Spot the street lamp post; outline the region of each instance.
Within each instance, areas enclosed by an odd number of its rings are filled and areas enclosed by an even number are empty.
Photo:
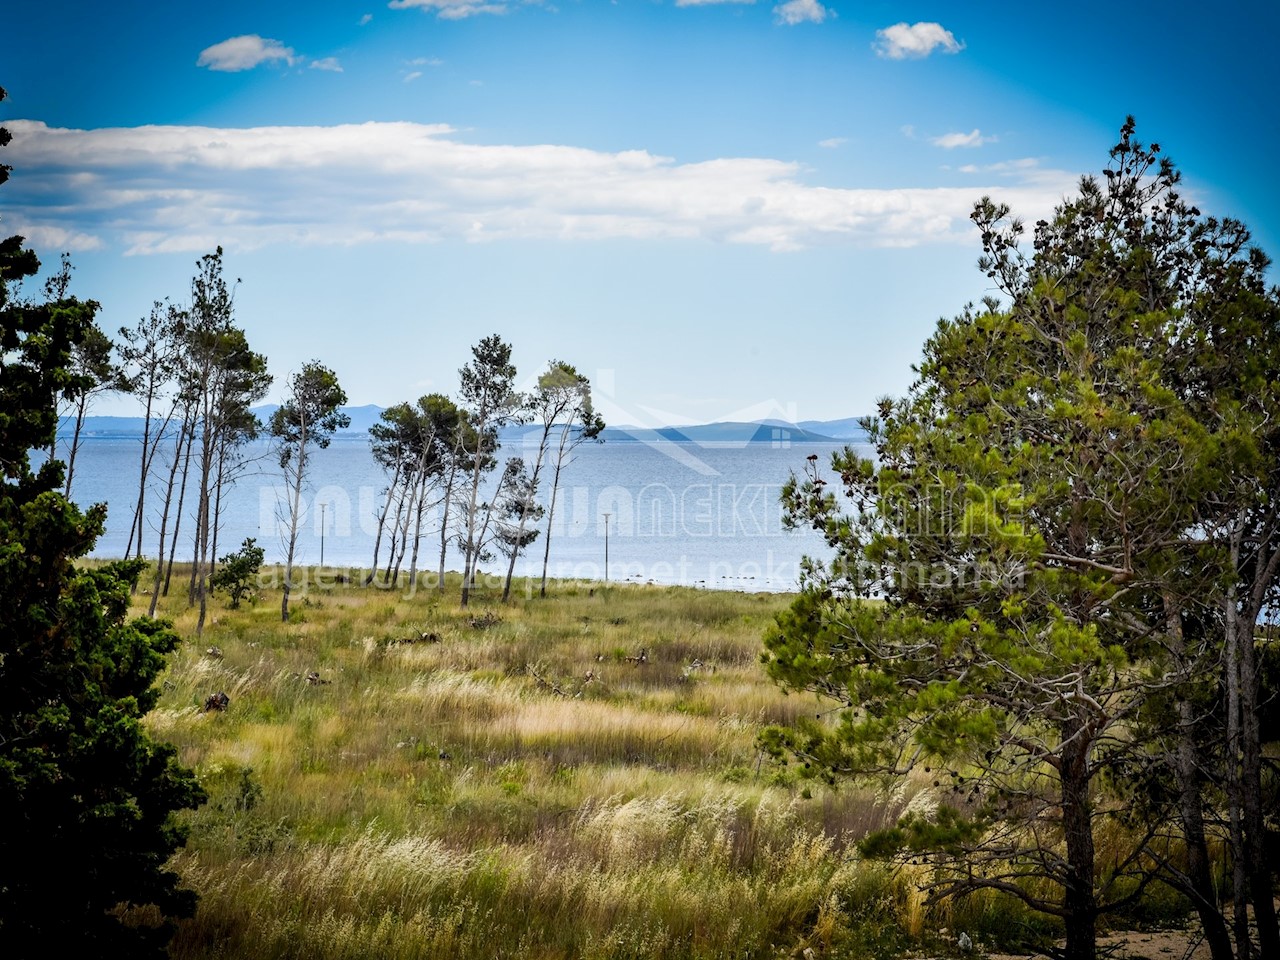
[[[609,524],[610,512],[603,513],[605,525],[605,542],[604,565],[604,579],[607,583],[609,579],[609,552],[608,548],[609,540]]]

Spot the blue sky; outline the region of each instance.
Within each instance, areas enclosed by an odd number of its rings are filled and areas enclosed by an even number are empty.
[[[644,425],[770,416],[821,419],[866,413],[880,395],[901,393],[934,322],[989,292],[966,213],[983,193],[1005,201],[1028,220],[1047,214],[1083,174],[1100,170],[1125,114],[1136,115],[1140,139],[1158,141],[1184,172],[1187,190],[1206,212],[1243,218],[1264,250],[1280,255],[1280,211],[1272,170],[1277,156],[1280,4],[1189,5],[838,2],[421,0],[195,4],[21,0],[7,8],[0,48],[1,119],[16,136],[2,158],[16,169],[0,193],[0,231],[24,233],[49,264],[71,250],[77,294],[100,300],[105,328],[134,323],[156,298],[186,299],[196,258],[221,243],[237,289],[237,317],[280,380],[313,357],[336,369],[353,402],[387,405],[431,391],[451,392],[471,344],[493,331],[512,341],[521,375],[531,377],[552,357],[571,361],[592,378],[607,419]]]

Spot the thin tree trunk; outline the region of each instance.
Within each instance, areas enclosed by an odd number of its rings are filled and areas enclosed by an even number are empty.
[[[155,578],[148,612],[148,616],[154,616],[159,597],[165,562],[165,542],[168,520],[180,457],[182,436],[180,434],[174,448],[174,460],[169,472],[158,540],[158,554]]]
[[[196,558],[192,568],[192,602],[198,605],[197,637],[202,635],[206,614],[206,607],[208,555],[210,540],[211,500],[211,479],[209,467],[202,464],[201,493],[198,512],[196,547]]]
[[[486,430],[491,412],[487,396],[479,403],[475,420],[476,426],[476,450],[474,454],[468,506],[466,540],[464,547],[464,568],[460,604],[462,608],[468,607],[472,588],[474,584],[474,569],[480,551],[476,533],[476,528],[479,506],[479,491],[486,454]]]
[[[393,569],[398,577],[397,553],[402,552],[401,543],[401,534],[403,526],[403,519],[406,509],[406,502],[409,496],[408,487],[402,487],[397,503],[397,508],[391,528],[391,534],[388,546],[388,562],[383,574],[383,586],[390,587],[396,582],[392,579]]]
[[[293,563],[296,545],[301,499],[301,492],[306,466],[307,442],[305,417],[303,418],[300,429],[297,458],[295,466],[294,485],[290,507],[290,534],[286,559],[286,566],[283,585],[282,607],[282,622],[288,623],[289,613],[288,607],[292,583]]]
[[[141,557],[144,507],[146,484],[150,469],[150,461],[149,457],[152,408],[152,389],[149,385],[144,417],[144,432],[142,440],[142,451],[140,469],[139,491],[130,532],[130,537],[125,550],[125,558],[129,557],[133,550],[136,535],[138,556]]]
[[[188,606],[195,606],[197,599],[197,579],[200,573],[202,556],[202,539],[207,521],[207,502],[205,493],[202,489],[197,505],[195,534],[192,544],[193,557],[189,575],[188,590]]]
[[[455,446],[444,494],[440,536],[440,545],[438,571],[437,592],[443,596],[445,590],[445,574],[450,515],[452,506],[457,469],[455,458],[458,451]]]
[[[413,546],[408,577],[408,585],[410,590],[415,589],[422,534],[422,527],[426,505],[427,483],[426,474],[423,470],[419,488],[413,538]]]
[[[211,542],[209,556],[208,574],[211,578],[216,571],[219,533],[220,529],[222,496],[225,480],[226,467],[225,463],[226,451],[224,450],[219,456],[219,461],[215,483],[211,530]]]
[[[398,527],[394,562],[387,582],[398,587],[400,570],[408,544],[409,532],[416,506],[416,479],[411,484],[406,487],[406,496],[401,503],[402,508],[397,515]]]
[[[412,538],[413,546],[408,574],[408,586],[411,592],[416,585],[417,567],[420,545],[423,516],[426,503],[426,497],[430,482],[430,473],[428,469],[428,458],[434,447],[434,429],[421,441],[421,450],[417,464],[417,471],[413,485],[414,493],[412,517],[413,534]],[[410,533],[407,520],[405,534],[407,539]]]
[[[182,478],[180,483],[178,504],[174,519],[174,525],[169,555],[168,565],[163,588],[163,596],[168,596],[179,534],[185,501],[185,494],[188,481],[195,431],[195,421],[188,421],[184,426],[185,444],[183,455]]]
[[[523,534],[523,514],[521,526],[517,534],[517,539],[515,544],[513,544],[510,558],[504,581],[504,586],[501,601],[506,604],[509,601],[515,566],[517,557],[520,551],[519,544]]]
[[[383,509],[379,518],[378,527],[375,540],[373,559],[368,575],[365,581],[365,586],[369,585],[374,581],[379,564],[380,549],[384,531],[390,511],[390,507],[401,472],[400,464],[397,462],[393,477],[388,487]]]
[[[87,410],[88,396],[83,394],[78,401],[72,440],[68,454],[67,471],[64,488],[64,497],[70,498],[75,466],[84,418]]]
[[[540,597],[546,598],[549,561],[550,543],[563,457],[563,442],[553,472],[553,484],[548,509],[548,521],[545,535],[544,552],[540,591]]]
[[[476,456],[471,483],[467,520],[467,535],[464,547],[464,565],[460,604],[464,608],[468,607],[473,584],[474,566],[478,552],[478,545],[476,541],[476,523],[479,504],[479,490],[482,462],[482,453],[483,439],[478,436]]]

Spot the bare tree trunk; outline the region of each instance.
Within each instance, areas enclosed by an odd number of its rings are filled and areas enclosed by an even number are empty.
[[[414,527],[413,546],[408,577],[408,583],[411,590],[415,588],[418,569],[418,564],[422,535],[423,520],[426,507],[427,481],[425,471],[423,471],[419,489]]]
[[[553,472],[553,482],[548,509],[548,520],[545,534],[543,562],[540,591],[540,597],[546,598],[549,561],[550,543],[559,484],[563,462],[567,432],[567,428],[562,435]]]
[[[480,405],[477,421],[476,442],[470,479],[466,521],[466,538],[464,544],[464,566],[460,602],[462,608],[468,607],[474,582],[475,569],[480,551],[480,541],[477,535],[477,526],[480,503],[479,499],[480,487],[486,459],[487,421],[492,412],[486,402]]]
[[[219,455],[219,460],[214,490],[214,496],[211,529],[211,542],[209,556],[208,573],[211,578],[216,571],[219,532],[220,528],[222,497],[224,486],[226,468],[225,464],[226,450]]]
[[[70,499],[71,490],[79,444],[88,403],[88,394],[82,394],[77,403],[75,422],[72,439],[68,454],[67,470],[64,487],[64,497]]]
[[[144,507],[146,484],[150,469],[150,461],[149,457],[152,407],[152,399],[149,392],[145,409],[144,432],[142,440],[142,452],[140,469],[139,492],[125,554],[126,559],[132,553],[136,536],[138,556],[141,557]]]
[[[365,581],[365,586],[371,584],[375,578],[378,569],[381,544],[395,490],[400,478],[400,466],[398,462],[392,479],[388,487],[383,509],[379,517],[377,533],[375,539],[373,559],[368,575]]]
[[[197,601],[196,588],[201,566],[202,550],[202,538],[207,520],[207,506],[206,495],[202,489],[201,495],[197,503],[196,522],[196,529],[192,547],[193,556],[189,574],[188,591],[188,606],[194,606]]]
[[[201,487],[197,519],[196,558],[192,569],[193,601],[199,606],[196,634],[201,637],[205,620],[207,608],[206,600],[208,573],[208,554],[210,542],[211,500],[211,462],[202,456]]]
[[[524,519],[522,515],[521,525],[518,531],[516,545],[513,545],[504,581],[504,586],[502,596],[502,603],[508,603],[510,596],[512,583],[514,575],[514,569],[520,550],[518,545],[523,534],[524,530]]]
[[[403,525],[403,519],[406,509],[406,504],[409,494],[406,488],[402,487],[397,503],[397,507],[391,529],[391,535],[388,546],[388,562],[383,574],[383,585],[389,587],[394,586],[393,571],[398,579],[398,566],[396,558],[398,552],[402,553],[401,540],[401,533]]]
[[[288,607],[292,584],[293,563],[296,546],[301,500],[302,485],[305,474],[307,449],[306,424],[304,419],[301,426],[294,477],[294,482],[289,510],[290,516],[290,532],[286,560],[281,610],[282,614],[282,622],[288,623],[289,613]]]
[[[442,595],[445,591],[445,574],[450,515],[453,504],[454,489],[457,469],[456,464],[451,464],[444,493],[440,535],[440,544],[438,570],[437,592]]]
[[[194,421],[189,421],[184,425],[185,445],[183,456],[182,477],[181,481],[168,562],[163,589],[163,595],[168,596],[182,517],[188,480],[194,437],[195,426]]]
[[[409,532],[416,507],[416,481],[406,487],[406,495],[401,504],[401,509],[397,515],[397,522],[396,547],[394,561],[388,580],[390,584],[398,586],[400,570],[408,544]]]
[[[162,513],[158,542],[158,554],[156,572],[148,612],[148,616],[154,616],[159,597],[165,564],[165,542],[169,515],[180,457],[182,438],[180,434],[175,445],[173,463],[170,468]]]

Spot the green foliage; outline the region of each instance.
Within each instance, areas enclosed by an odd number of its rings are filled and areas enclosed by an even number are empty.
[[[860,772],[895,773],[932,768],[937,810],[869,840],[868,852],[907,857],[928,853],[940,873],[935,890],[999,889],[1066,921],[1068,956],[1092,957],[1096,918],[1142,891],[1152,869],[1142,845],[1163,828],[1170,810],[1146,806],[1147,821],[1134,822],[1134,797],[1172,751],[1169,719],[1180,697],[1203,696],[1215,659],[1185,657],[1184,631],[1213,629],[1200,605],[1230,581],[1224,543],[1193,535],[1225,527],[1239,475],[1268,457],[1256,439],[1274,418],[1267,401],[1237,394],[1215,406],[1203,400],[1229,368],[1267,397],[1278,369],[1269,347],[1246,358],[1233,338],[1203,332],[1241,329],[1260,338],[1276,324],[1276,296],[1261,283],[1266,259],[1248,249],[1241,225],[1205,218],[1179,198],[1174,166],[1134,139],[1129,121],[1101,181],[1088,177],[1050,219],[1036,223],[1033,252],[1020,249],[1022,224],[986,198],[972,214],[984,238],[981,267],[1002,293],[937,324],[907,397],[880,401],[878,416],[865,421],[875,458],[845,450],[824,471],[816,461],[783,492],[789,520],[822,533],[833,554],[827,562],[807,561],[805,592],[766,636],[768,672],[786,689],[812,691],[834,702],[835,710],[764,736],[765,747],[803,762],[806,773],[833,780]],[[1137,852],[1104,872],[1095,857],[1096,831],[1107,821],[1150,829],[1130,835]],[[1167,718],[1164,730],[1134,721],[1159,711]]]
[[[225,589],[230,597],[230,606],[233,610],[238,608],[242,599],[247,596],[253,597],[253,585],[258,575],[265,556],[263,548],[256,546],[256,538],[249,537],[244,540],[239,549],[219,559],[219,567],[211,579],[211,586],[217,589]]]
[[[328,446],[334,432],[349,425],[350,417],[339,409],[348,400],[333,371],[316,361],[311,361],[298,373],[291,377],[285,402],[273,413],[270,423],[270,432],[277,442],[277,450],[282,468],[288,466],[294,458],[305,455],[308,445],[324,448]]]
[[[350,417],[339,409],[348,400],[333,371],[316,361],[311,361],[290,378],[286,400],[271,416],[270,431],[275,440],[279,462],[288,483],[289,493],[284,507],[289,528],[286,544],[285,574],[281,610],[282,622],[290,621],[289,602],[295,554],[302,511],[302,488],[307,478],[312,448],[327,448],[334,432],[349,425]]]
[[[137,560],[82,571],[74,564],[91,549],[106,520],[102,506],[83,512],[61,495],[63,465],[51,460],[33,473],[27,451],[49,445],[54,433],[57,399],[77,387],[68,365],[90,319],[74,299],[28,304],[11,302],[6,286],[38,269],[34,256],[14,237],[0,244],[0,445],[5,478],[0,491],[0,824],[0,953],[13,958],[39,956],[160,957],[170,932],[167,924],[121,923],[121,913],[148,906],[154,919],[189,915],[195,898],[164,865],[184,839],[172,812],[199,804],[203,795],[191,774],[176,763],[173,749],[150,740],[140,721],[156,702],[155,681],[178,638],[162,621],[127,618],[130,593],[142,569]]]

